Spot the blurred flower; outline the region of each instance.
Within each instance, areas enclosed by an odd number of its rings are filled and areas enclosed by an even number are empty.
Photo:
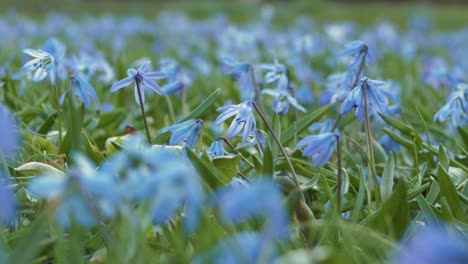
[[[195,258],[194,264],[210,263],[217,264],[226,264],[249,263],[273,263],[277,256],[275,245],[270,241],[265,241],[261,234],[250,232],[241,232],[220,242],[212,249],[209,252]]]
[[[299,104],[296,99],[292,97],[288,91],[284,89],[278,89],[274,90],[270,89],[264,89],[261,93],[262,95],[266,94],[274,97],[273,105],[272,107],[275,112],[279,114],[285,114],[288,112],[290,104],[294,106],[297,109],[303,112],[306,112],[306,109]]]
[[[468,241],[465,237],[450,233],[441,227],[424,227],[416,232],[416,234],[403,243],[402,247],[395,255],[392,260],[392,263],[399,264],[414,264],[418,263],[431,264],[447,263],[456,264],[463,264],[468,263]]]
[[[275,60],[275,64],[263,64],[259,67],[266,71],[263,82],[266,84],[277,84],[277,89],[282,90],[288,90],[289,80],[287,67],[282,64],[280,64]]]
[[[111,218],[115,213],[115,207],[118,203],[118,195],[113,187],[113,182],[112,178],[95,170],[95,165],[84,156],[79,154],[75,154],[73,159],[75,163],[65,175],[48,174],[37,176],[30,181],[27,188],[32,195],[47,199],[52,199],[58,202],[58,207],[56,208],[55,215],[60,224],[66,228],[70,226],[73,219],[85,227],[91,227],[95,225],[99,217]]]
[[[161,71],[167,74],[168,78],[168,83],[161,87],[164,93],[165,94],[170,95],[175,93],[179,91],[184,88],[184,83],[181,79],[180,75],[182,75],[182,72],[181,67],[175,60],[166,58],[167,59],[161,59],[160,63]]]
[[[358,71],[361,66],[361,64],[365,62],[366,66],[369,66],[371,59],[371,58],[368,53],[368,47],[367,45],[364,41],[358,40],[347,43],[345,46],[345,49],[340,52],[339,52],[338,56],[350,56],[354,58],[348,66],[348,70]]]
[[[18,148],[18,144],[20,140],[20,136],[18,132],[18,127],[17,127],[15,119],[6,107],[0,104],[0,155],[4,155],[8,157],[13,155],[17,152]]]
[[[203,121],[199,119],[197,120],[191,119],[184,122],[165,128],[160,131],[160,134],[167,132],[171,132],[172,133],[169,144],[173,145],[183,142],[181,143],[187,144],[190,148],[194,148],[199,133],[203,126]]]
[[[350,92],[341,106],[339,111],[341,115],[346,115],[352,109],[354,109],[359,122],[363,121],[365,117],[364,107],[365,97],[364,89],[366,88],[367,92],[367,108],[369,117],[378,113],[386,114],[387,115],[392,115],[388,108],[388,98],[390,95],[379,87],[384,86],[384,82],[368,79],[367,77],[363,77],[359,82],[357,86]]]
[[[14,218],[16,209],[15,206],[14,198],[13,193],[9,188],[8,186],[8,182],[3,178],[3,175],[0,175],[0,224],[5,223],[10,221]]]
[[[447,99],[447,103],[434,115],[434,121],[444,122],[447,118],[452,117],[452,123],[455,127],[460,126],[458,127],[463,127],[467,125],[468,117],[468,84],[459,84],[458,89],[453,92],[449,95]]]
[[[445,60],[441,57],[435,57],[426,60],[423,64],[422,78],[425,84],[430,85],[435,89],[439,89],[441,85],[447,85],[449,68]]]
[[[288,221],[287,216],[282,206],[282,196],[278,187],[272,181],[262,181],[255,181],[243,188],[229,188],[222,190],[217,197],[220,214],[225,223],[235,225],[240,224],[249,219],[263,218],[266,222],[262,230],[262,235],[266,240],[281,239],[288,237]],[[259,199],[259,197],[268,197],[268,199]]]
[[[312,161],[315,167],[320,167],[324,166],[330,159],[336,147],[338,133],[326,132],[316,135],[307,136],[297,143],[297,147],[300,148],[305,147],[302,156],[306,157],[308,156],[312,157]]]
[[[112,93],[117,91],[124,87],[128,86],[134,82],[135,82],[135,99],[138,105],[140,105],[140,102],[138,94],[141,93],[141,103],[145,103],[145,94],[144,92],[145,88],[149,88],[158,94],[162,96],[163,92],[157,83],[152,80],[155,79],[163,79],[167,78],[167,74],[162,72],[150,72],[150,61],[146,61],[136,70],[132,68],[127,71],[128,77],[123,79],[112,85],[110,90]]]
[[[223,63],[222,70],[223,68],[223,73],[234,77],[238,82],[240,87],[241,95],[241,100],[250,100],[254,99],[255,95],[255,85],[253,82],[252,75],[255,73],[252,73],[252,66],[247,63],[241,63],[237,61],[231,57],[227,56],[223,58]]]
[[[81,102],[83,102],[87,110],[89,108],[92,99],[97,100],[97,96],[95,91],[93,87],[85,80],[79,75],[73,75],[70,77],[71,83],[71,88],[70,88],[73,95],[78,98]],[[61,95],[60,100],[60,104],[62,105],[65,98],[66,94],[69,90],[67,90]]]
[[[243,131],[242,142],[246,142],[250,134],[256,130],[256,123],[253,111],[253,101],[247,101],[237,105],[229,105],[221,107],[217,109],[218,112],[222,112],[218,117],[213,123],[212,126],[215,126],[223,122],[229,118],[235,116],[235,117],[228,130],[227,137],[231,138],[236,136]]]
[[[50,80],[53,85],[55,85],[55,81],[56,77],[54,57],[50,54],[42,50],[24,49],[23,52],[34,58],[26,63],[22,68],[22,72],[34,72],[32,79],[33,82],[40,82],[49,75]]]

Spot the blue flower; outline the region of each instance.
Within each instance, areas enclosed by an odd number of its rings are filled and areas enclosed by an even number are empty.
[[[422,78],[424,83],[431,86],[436,89],[440,89],[441,85],[448,85],[449,68],[446,61],[441,57],[433,57],[435,58],[426,59],[423,65]]]
[[[392,263],[399,264],[411,264],[415,263],[434,264],[444,263],[461,264],[468,263],[468,240],[463,236],[455,234],[451,234],[446,230],[441,227],[424,227],[416,232],[416,234],[404,243],[402,247],[395,255],[392,260]]]
[[[254,99],[255,95],[255,84],[252,78],[253,73],[252,70],[253,70],[251,65],[247,63],[241,63],[237,61],[231,57],[227,56],[223,58],[223,73],[234,77],[238,82],[240,87],[241,95],[241,100],[250,100]]]
[[[459,84],[458,89],[453,92],[449,95],[447,99],[447,103],[434,115],[434,121],[444,122],[447,118],[451,117],[452,123],[455,127],[459,126],[460,127],[465,127],[468,123],[468,85],[464,84]]]
[[[16,209],[13,193],[9,188],[8,186],[8,182],[4,179],[3,175],[0,175],[0,224],[5,223],[10,221],[14,218]]]
[[[84,155],[76,154],[74,157],[75,164],[65,175],[49,174],[36,176],[28,185],[27,189],[32,195],[43,198],[57,200],[59,204],[55,212],[58,222],[65,228],[70,227],[73,218],[80,224],[86,227],[91,227],[95,225],[100,216],[104,217],[108,219],[114,216],[119,198],[113,186],[113,179],[109,175],[103,174],[95,170],[95,166]]]
[[[354,73],[351,70],[346,72],[333,74],[327,77],[326,86],[325,90],[320,97],[319,101],[321,105],[325,105],[330,103],[333,104],[344,100],[348,94],[349,90],[353,88],[354,79],[356,78]]]
[[[91,99],[97,100],[97,96],[95,91],[93,87],[84,79],[79,75],[73,75],[70,77],[71,83],[71,90],[72,94],[85,104],[86,109],[88,109],[91,103]],[[68,90],[62,94],[60,98],[60,104],[62,105],[66,94]]]
[[[168,78],[168,83],[161,87],[164,93],[165,94],[170,95],[175,93],[179,91],[184,88],[184,83],[181,79],[180,75],[182,75],[182,72],[181,67],[175,60],[166,58],[167,59],[161,59],[160,63],[161,71],[167,74]]]
[[[0,155],[11,156],[17,153],[18,148],[18,144],[20,140],[20,136],[18,132],[18,127],[17,127],[15,119],[6,107],[0,104]]]
[[[114,155],[103,164],[100,170],[112,176],[114,180],[113,190],[120,194],[121,200],[121,206],[133,207],[136,204],[140,204],[144,203],[149,205],[149,210],[145,210],[157,224],[164,224],[182,210],[184,210],[184,225],[186,230],[190,232],[194,230],[198,225],[199,216],[204,196],[202,186],[198,175],[190,163],[181,156],[175,153],[165,149],[153,149],[145,146],[141,138],[137,137],[132,137],[125,143],[123,151]]]
[[[392,115],[388,108],[388,98],[390,95],[380,87],[384,85],[384,82],[369,79],[365,77],[360,80],[358,84],[348,95],[343,103],[340,108],[340,114],[344,115],[353,109],[354,109],[359,122],[363,121],[365,117],[364,107],[365,97],[364,89],[367,88],[367,97],[368,113],[369,117],[378,113],[386,114],[387,115]]]
[[[199,119],[197,120],[191,119],[184,122],[165,128],[160,131],[160,134],[167,132],[172,132],[169,143],[173,145],[183,142],[181,143],[187,144],[190,148],[194,148],[199,133],[203,126],[203,121]]]
[[[49,76],[50,81],[54,86],[56,78],[55,67],[55,60],[53,56],[47,52],[42,50],[24,49],[23,52],[29,55],[34,58],[25,64],[22,68],[22,72],[34,72],[32,79],[33,82],[39,82]]]
[[[264,83],[267,84],[277,84],[277,89],[282,90],[287,90],[289,89],[288,84],[289,84],[288,73],[287,69],[283,64],[279,64],[275,59],[275,64],[264,64],[260,66],[261,69],[266,70],[266,73],[264,79]]]
[[[292,97],[288,91],[289,90],[281,89],[272,90],[270,89],[264,89],[261,93],[262,95],[266,94],[274,97],[273,105],[272,107],[275,112],[279,114],[286,114],[288,111],[290,104],[294,106],[297,109],[303,112],[306,112],[306,109],[299,104],[296,99]]]
[[[223,145],[220,140],[215,140],[210,146],[207,150],[208,155],[212,158],[214,158],[224,156],[231,156],[234,154],[229,153],[224,149]]]
[[[215,126],[223,122],[227,119],[231,117],[236,116],[235,117],[228,130],[227,137],[231,138],[236,136],[243,131],[242,142],[246,142],[250,134],[254,133],[256,129],[256,123],[253,111],[253,101],[247,101],[237,105],[230,105],[221,107],[216,110],[219,112],[223,112],[218,117],[213,123],[212,126]]]
[[[317,167],[321,167],[325,165],[331,158],[332,154],[336,147],[338,133],[326,132],[316,135],[307,136],[298,142],[297,147],[300,148],[305,147],[302,156],[306,157],[311,156],[313,164]]]
[[[163,92],[157,83],[152,80],[157,79],[163,79],[167,78],[167,74],[162,72],[150,72],[150,62],[146,61],[136,70],[132,68],[127,71],[128,77],[123,79],[112,85],[110,90],[112,93],[117,91],[124,87],[128,86],[134,82],[136,83],[135,88],[135,99],[138,105],[140,105],[140,102],[138,94],[139,92],[141,95],[141,103],[145,103],[145,96],[144,89],[149,88],[158,94],[162,96]],[[140,90],[138,93],[138,89]]]
[[[221,191],[217,197],[219,210],[222,218],[225,223],[233,225],[240,224],[247,220],[260,218],[265,219],[266,223],[262,231],[264,238],[268,240],[277,239],[285,239],[288,235],[288,220],[284,208],[281,206],[282,202],[282,196],[278,187],[271,181],[261,180],[263,181],[255,181],[245,187],[237,188],[228,188]],[[263,196],[266,199],[258,199]]]
[[[274,263],[274,261],[277,257],[277,252],[274,243],[271,241],[266,241],[261,234],[250,232],[240,232],[220,242],[212,249],[207,253],[196,257],[193,263],[198,264],[206,263],[221,264],[256,263]]]
[[[368,53],[368,47],[366,43],[363,41],[357,40],[348,43],[345,45],[345,49],[341,51],[338,55],[341,56],[351,56],[354,58],[352,62],[348,65],[348,69],[351,70],[356,71],[360,68],[363,61],[364,59],[367,67],[370,64],[371,58]]]

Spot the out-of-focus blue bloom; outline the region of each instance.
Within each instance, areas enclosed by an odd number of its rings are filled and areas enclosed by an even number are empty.
[[[84,156],[78,154],[74,156],[75,165],[64,175],[49,174],[36,176],[28,185],[27,189],[31,194],[42,198],[51,199],[57,199],[59,204],[55,212],[58,221],[65,228],[70,227],[73,218],[80,224],[86,227],[91,227],[96,224],[98,215],[107,218],[111,218],[115,213],[115,207],[118,203],[118,195],[113,187],[113,179],[108,175],[102,174],[95,170],[95,166]]]
[[[124,150],[114,155],[102,165],[100,170],[112,176],[114,180],[114,185],[113,189],[121,195],[121,203],[128,206],[134,206],[135,203],[147,203],[150,207],[148,213],[155,222],[159,224],[164,224],[178,212],[178,209],[184,209],[184,225],[187,231],[191,232],[198,226],[199,216],[204,196],[199,177],[190,163],[181,156],[169,150],[163,149],[154,149],[146,147],[141,138],[137,137],[132,137],[129,141],[125,142]]]
[[[335,120],[329,119],[323,122],[318,122],[311,125],[308,129],[310,132],[319,131],[319,133],[322,133],[331,132],[332,129],[335,122]]]
[[[379,142],[384,148],[387,153],[390,153],[395,150],[396,152],[400,152],[401,150],[401,145],[396,142],[389,137],[389,136],[385,134],[379,140]],[[397,131],[396,133],[398,133]]]
[[[193,263],[198,264],[206,263],[221,264],[255,263],[264,263],[266,264],[273,263],[277,256],[275,245],[270,241],[266,241],[261,234],[249,232],[242,232],[234,235],[234,236],[222,241],[209,252],[197,257]]]
[[[450,94],[447,99],[447,103],[434,115],[434,121],[444,122],[447,118],[451,117],[452,123],[455,127],[459,126],[460,127],[465,127],[468,123],[468,85],[464,84],[458,85],[458,89]]]
[[[51,54],[54,59],[55,67],[55,72],[59,78],[63,80],[66,79],[67,75],[67,71],[65,63],[66,47],[62,42],[55,38],[49,38],[40,48],[40,50],[44,51],[50,54]]]
[[[380,87],[384,85],[384,82],[369,79],[365,77],[360,80],[358,84],[349,94],[343,103],[340,108],[340,114],[344,115],[353,109],[355,110],[355,114],[358,118],[359,123],[363,121],[365,117],[364,107],[365,97],[364,89],[367,88],[367,95],[368,113],[369,117],[377,113],[381,113],[387,115],[392,115],[388,108],[388,101],[387,97],[391,97],[388,93],[380,88]]]
[[[22,72],[34,72],[32,79],[33,82],[39,82],[48,76],[52,84],[54,85],[56,80],[55,63],[54,57],[49,53],[42,50],[24,49],[23,52],[34,58],[26,63],[22,68]]]
[[[105,84],[109,84],[114,78],[115,74],[113,69],[100,53],[95,52],[91,54],[85,52],[81,52],[78,56],[73,56],[71,60],[68,60],[68,66],[75,75],[79,74],[86,80],[90,80],[98,73],[102,73],[97,78],[101,83]]]
[[[182,75],[181,68],[181,67],[175,60],[167,58],[166,59],[162,59],[160,62],[161,71],[167,74],[168,78],[168,83],[162,86],[162,91],[163,89],[164,94],[170,95],[175,93],[179,91],[184,88],[184,83],[180,78],[181,73]]]
[[[247,63],[241,63],[231,57],[227,56],[223,58],[223,63],[222,70],[223,68],[223,73],[234,77],[238,82],[240,87],[241,95],[241,100],[253,100],[255,97],[255,84],[252,78],[253,73],[252,72],[252,66]]]
[[[273,105],[272,107],[275,112],[279,114],[285,114],[288,112],[290,104],[294,106],[297,109],[303,112],[306,112],[306,109],[299,104],[296,99],[292,97],[288,91],[283,89],[274,89],[276,90],[269,89],[265,89],[260,93],[263,95],[269,95],[274,97]]]
[[[90,106],[92,99],[97,100],[97,96],[95,91],[93,87],[84,79],[79,75],[73,75],[70,77],[71,83],[71,90],[72,94],[85,104],[87,110]],[[62,94],[59,101],[62,106],[65,97],[68,90]]]
[[[351,70],[356,71],[360,68],[362,63],[365,63],[367,67],[368,66],[369,66],[371,59],[371,58],[368,53],[368,47],[367,45],[364,41],[358,40],[347,43],[345,46],[345,49],[341,51],[338,55],[341,56],[351,56],[353,57],[353,61],[348,65],[348,69]]]
[[[11,221],[14,218],[15,214],[16,208],[13,196],[13,192],[8,188],[7,182],[2,174],[0,174],[0,224],[3,223]]]
[[[314,101],[314,95],[312,91],[309,87],[305,86],[303,86],[298,89],[297,88],[296,94],[297,100],[301,103],[307,105],[311,105]]]
[[[164,79],[167,78],[167,74],[162,72],[150,71],[150,62],[146,61],[136,70],[132,68],[127,71],[128,77],[124,78],[113,85],[110,90],[112,93],[117,91],[122,88],[128,86],[134,82],[135,82],[135,99],[138,105],[140,105],[140,101],[138,95],[138,88],[140,89],[141,99],[144,105],[145,99],[145,94],[144,92],[145,88],[149,88],[158,94],[162,96],[163,92],[157,83],[152,80]]]
[[[242,142],[246,142],[250,134],[256,130],[256,123],[253,111],[253,101],[247,101],[237,105],[229,105],[221,107],[217,109],[218,112],[222,112],[218,117],[213,123],[212,126],[215,126],[223,122],[229,118],[235,116],[233,121],[230,126],[228,130],[227,137],[231,138],[236,136],[243,131]]]
[[[431,264],[447,263],[456,264],[463,264],[468,263],[468,241],[466,238],[456,234],[451,234],[446,230],[441,227],[423,227],[422,229],[417,231],[415,235],[405,242],[403,243],[402,247],[395,255],[392,260],[392,263],[399,264],[414,264],[418,263]]]
[[[17,152],[18,148],[18,144],[20,140],[20,136],[18,132],[18,127],[17,127],[15,119],[6,107],[0,104],[0,155],[11,156]]]
[[[267,240],[288,238],[288,221],[287,216],[282,205],[282,196],[278,187],[272,181],[255,181],[243,188],[228,188],[221,191],[218,196],[218,204],[221,216],[224,222],[228,224],[237,225],[249,219],[264,218],[266,222],[261,235]],[[268,197],[268,199],[259,199],[259,197]]]
[[[356,78],[354,73],[350,71],[345,72],[333,74],[328,77],[326,83],[326,89],[320,97],[319,101],[321,105],[325,105],[330,103],[332,104],[343,101],[349,93],[349,90],[353,88],[354,79]]]
[[[265,84],[272,84],[276,83],[277,84],[277,88],[281,90],[287,90],[289,89],[288,84],[289,82],[287,68],[283,64],[279,64],[276,60],[274,64],[264,64],[259,67],[267,72],[266,73],[263,80]]]
[[[447,85],[449,69],[446,61],[441,57],[436,57],[425,60],[423,66],[422,78],[425,84],[429,85],[436,89],[439,89],[441,85]]]
[[[336,147],[338,133],[327,132],[316,135],[307,136],[297,143],[297,147],[300,148],[305,147],[302,156],[307,157],[312,157],[313,164],[317,167],[321,167],[325,165],[330,159]]]
[[[190,148],[194,148],[195,146],[198,135],[203,125],[203,121],[199,119],[197,120],[191,119],[184,122],[162,129],[159,133],[172,132],[169,143],[173,145],[183,142],[181,143],[187,144]]]

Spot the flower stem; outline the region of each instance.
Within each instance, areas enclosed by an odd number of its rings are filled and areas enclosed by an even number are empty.
[[[337,211],[339,215],[341,212],[341,199],[342,193],[341,195],[342,187],[342,166],[341,147],[340,136],[336,135],[337,152],[338,158],[337,165],[338,169],[337,174]]]
[[[55,86],[56,99],[57,111],[58,126],[59,134],[59,144],[58,142],[59,149],[62,144],[62,119],[60,103],[60,93],[58,85],[56,79]]]
[[[140,85],[139,81],[136,81],[137,91],[139,102],[140,107],[142,114],[143,119],[146,133],[147,140],[149,145],[151,145],[151,137],[150,135],[145,112],[144,105],[142,98],[141,92]]]
[[[300,186],[298,180],[297,181],[297,176],[293,166],[286,151],[282,145],[276,134],[272,128],[267,121],[265,117],[258,107],[255,102],[252,102],[253,106],[255,109],[271,134],[275,142],[278,146],[283,156],[284,157],[291,172],[293,181],[296,186],[296,187],[300,193],[301,198],[304,199],[304,197],[302,191],[300,190]]]
[[[380,205],[380,193],[377,178],[375,166],[375,162],[372,141],[373,143],[372,136],[372,132],[370,123],[370,119],[368,109],[368,91],[367,82],[363,82],[364,102],[364,111],[365,115],[364,119],[365,123],[366,139],[368,148],[369,164],[369,173],[372,173],[372,180],[373,178],[375,197],[377,207],[378,206]],[[370,178],[369,181],[370,183]]]

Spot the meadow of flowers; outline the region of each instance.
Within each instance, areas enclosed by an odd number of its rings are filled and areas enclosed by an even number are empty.
[[[0,263],[468,263],[467,216],[468,188],[468,24],[440,32],[430,17],[411,15],[403,28],[383,19],[367,27],[351,21],[316,21],[309,15],[278,23],[274,7],[265,7],[258,15],[239,25],[220,13],[204,19],[195,19],[181,13],[160,12],[156,18],[129,15],[72,17],[54,13],[34,20],[9,11],[0,17]]]

